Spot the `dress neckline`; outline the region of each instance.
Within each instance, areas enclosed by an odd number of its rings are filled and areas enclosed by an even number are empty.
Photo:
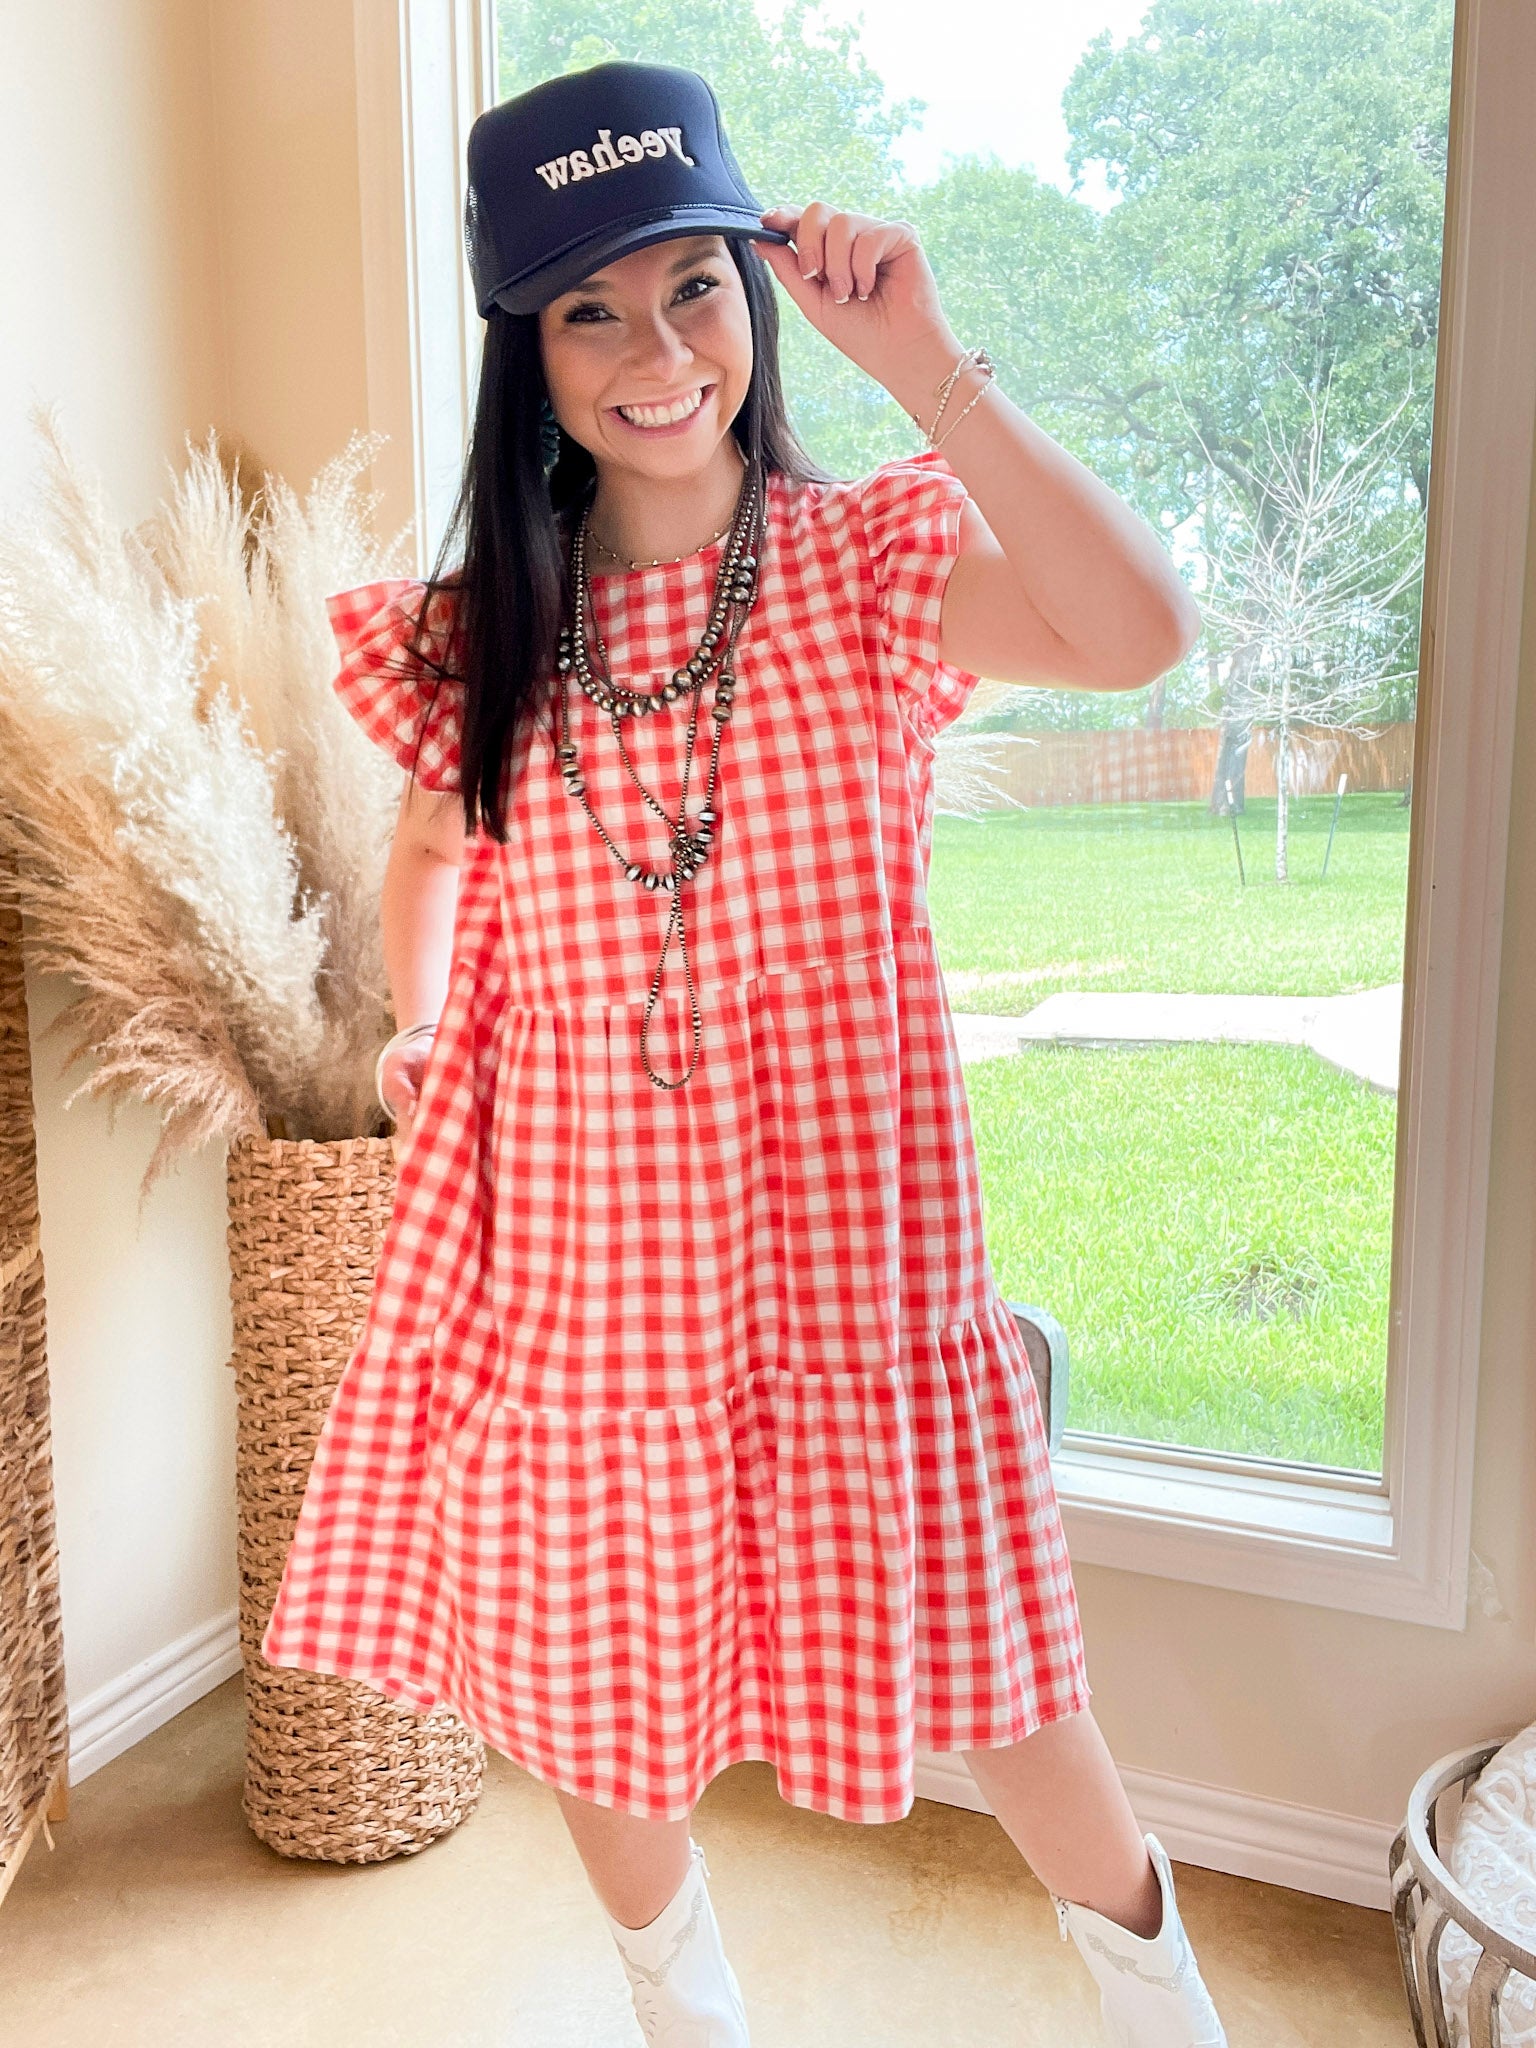
[[[719,556],[725,548],[727,535],[686,556],[661,563],[631,569],[617,563],[606,569],[596,569],[589,561],[587,574],[591,583],[608,582],[618,579],[628,583],[651,577],[659,577],[673,570],[681,570]]]
[[[660,583],[705,564],[712,573],[729,540],[728,533],[683,557],[664,563],[637,569],[629,569],[616,565],[606,569],[595,569],[590,554],[587,573],[591,585],[615,586],[628,590],[650,583]],[[783,481],[781,472],[769,471],[765,478],[765,499],[770,531],[779,487]],[[564,541],[567,561],[569,557],[569,535]]]

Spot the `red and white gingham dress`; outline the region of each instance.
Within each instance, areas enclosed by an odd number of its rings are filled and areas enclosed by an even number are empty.
[[[721,744],[717,840],[683,900],[705,1036],[692,1081],[665,1091],[644,1076],[637,1035],[672,899],[629,882],[559,777],[550,722],[525,729],[512,755],[507,844],[472,834],[461,873],[452,971],[362,1333],[328,1412],[262,1652],[269,1662],[357,1679],[422,1711],[444,1702],[491,1745],[548,1784],[645,1818],[684,1818],[714,1775],[740,1758],[770,1759],[786,1801],[854,1821],[901,1819],[914,1801],[914,1753],[1002,1746],[1089,1703],[1078,1611],[1033,1377],[987,1258],[969,1111],[926,903],[934,735],[961,711],[978,677],[937,660],[939,613],[966,490],[936,451],[848,480],[804,486],[771,474],[760,596],[737,645],[738,695]],[[395,659],[423,585],[394,578],[328,600],[344,660],[334,686],[366,731],[436,790],[457,787],[457,703],[447,682],[422,730],[429,680]],[[661,683],[697,643],[723,542],[678,563],[594,578],[594,602],[616,679]],[[606,717],[573,685],[571,716],[591,805],[626,856],[665,865],[667,834],[626,776]],[[640,778],[675,813],[687,720],[682,698],[671,713],[624,723]],[[692,1052],[689,1003],[674,936],[646,1044],[655,1070],[675,1078]],[[711,690],[705,686],[687,811],[703,802]]]

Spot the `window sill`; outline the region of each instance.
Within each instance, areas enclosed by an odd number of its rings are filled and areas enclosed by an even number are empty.
[[[1251,1461],[1067,1432],[1052,1457],[1052,1472],[1073,1566],[1088,1564],[1461,1630],[1465,1603],[1454,1598],[1456,1588],[1420,1574],[1401,1553],[1393,1507],[1377,1477]]]

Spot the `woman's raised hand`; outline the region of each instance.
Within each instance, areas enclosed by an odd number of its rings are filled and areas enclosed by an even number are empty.
[[[759,215],[765,226],[791,234],[792,246],[764,241],[751,243],[813,326],[857,365],[887,387],[915,360],[931,360],[936,340],[959,351],[941,307],[935,281],[911,222],[883,220],[814,202],[804,207],[777,206]]]

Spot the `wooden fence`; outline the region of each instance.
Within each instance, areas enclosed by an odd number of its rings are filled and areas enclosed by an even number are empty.
[[[1030,806],[1209,800],[1218,752],[1220,734],[1215,727],[1188,729],[1049,732],[1020,735],[1036,744],[1000,747],[988,778],[1011,798]],[[1373,728],[1374,737],[1312,728],[1292,727],[1289,784],[1291,795],[1331,794],[1341,773],[1348,775],[1348,792],[1405,790],[1412,769],[1414,722],[1404,721]],[[1274,737],[1272,729],[1254,727],[1247,753],[1244,786],[1247,797],[1272,797],[1276,795]]]

